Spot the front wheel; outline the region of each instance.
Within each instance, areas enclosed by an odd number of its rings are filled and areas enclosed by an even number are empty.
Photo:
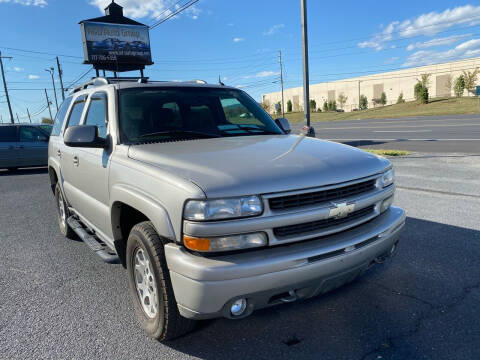
[[[76,235],[74,231],[70,227],[67,222],[67,220],[70,215],[67,204],[63,197],[63,195],[60,186],[58,182],[55,187],[55,198],[58,222],[61,233],[66,237],[70,239],[74,239]]]
[[[164,252],[164,242],[157,234],[152,223],[147,221],[137,224],[131,231],[127,243],[126,256],[127,264],[128,280],[136,314],[142,328],[152,337],[161,341],[174,339],[185,334],[194,328],[195,322],[181,316],[178,310],[171,283]]]

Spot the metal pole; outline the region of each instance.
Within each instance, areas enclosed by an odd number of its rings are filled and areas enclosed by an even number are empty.
[[[32,123],[30,114],[28,108],[26,108],[28,116],[30,123]]]
[[[19,117],[17,112],[16,114],[17,119],[17,123],[20,123]]]
[[[61,68],[58,56],[56,58],[57,64],[57,68],[60,82],[61,88],[62,100],[65,100],[65,96],[64,91],[65,93],[63,82],[63,72]]]
[[[358,110],[362,109],[360,107],[361,102],[360,99],[361,94],[360,91],[360,85],[361,81],[359,79],[358,84]]]
[[[47,102],[48,110],[49,108],[50,119],[53,120],[53,119],[50,106],[50,102],[48,96],[46,88],[45,90],[45,94]]]
[[[14,119],[12,110],[9,96],[8,91],[7,85],[5,77],[3,64],[1,52],[0,50],[0,67],[2,75],[3,82],[5,94],[6,94],[6,98],[10,115],[11,122],[12,124],[14,123]],[[11,59],[11,57],[4,57],[7,58]]]
[[[304,101],[304,120],[306,125],[310,128],[310,118],[309,79],[308,49],[308,38],[307,19],[307,15],[306,0],[300,0],[301,6],[301,17],[302,35],[303,57],[303,79]]]
[[[58,110],[58,102],[57,97],[55,84],[54,77],[54,69],[55,68],[51,67],[49,72],[50,72],[52,80],[53,89],[54,91],[54,95],[56,106],[57,112]]]
[[[279,56],[280,74],[281,91],[282,107],[282,115],[283,119],[285,117],[284,96],[284,92],[283,75],[282,56],[281,50],[279,50]]]

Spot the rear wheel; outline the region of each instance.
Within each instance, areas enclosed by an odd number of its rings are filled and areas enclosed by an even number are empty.
[[[67,222],[67,220],[70,215],[69,210],[68,212],[68,207],[65,201],[59,184],[57,183],[55,187],[55,196],[57,215],[58,222],[61,233],[66,237],[71,239],[76,236],[74,232],[70,227]]]
[[[165,241],[158,236],[151,222],[138,223],[131,231],[128,239],[126,253],[128,280],[136,314],[142,328],[152,337],[161,341],[174,339],[194,329],[195,321],[184,318],[179,313],[173,291],[164,253]]]

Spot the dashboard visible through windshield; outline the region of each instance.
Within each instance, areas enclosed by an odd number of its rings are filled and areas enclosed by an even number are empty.
[[[257,103],[242,91],[230,89],[206,88],[185,88],[140,88],[124,89],[119,91],[119,111],[120,125],[123,143],[131,143],[152,142],[206,138],[237,136],[266,135],[271,134],[276,135],[284,134],[271,118]]]

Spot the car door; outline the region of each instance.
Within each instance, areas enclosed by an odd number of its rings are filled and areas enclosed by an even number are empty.
[[[81,194],[79,190],[75,185],[78,181],[74,178],[78,175],[76,158],[78,149],[66,146],[62,140],[58,150],[60,158],[61,169],[63,180],[63,188],[66,199],[69,205],[77,210],[79,202],[81,202]],[[71,126],[80,125],[85,107],[87,95],[79,95],[73,100],[66,125],[63,132]]]
[[[19,167],[18,160],[17,135],[17,126],[13,125],[2,125],[0,128],[0,168],[14,168]]]
[[[61,183],[63,184],[63,172],[60,164],[62,152],[62,144],[64,147],[63,141],[62,130],[67,117],[69,108],[73,98],[71,97],[67,97],[60,107],[55,118],[53,127],[52,128],[49,141],[49,152],[48,156],[52,166],[57,170],[60,178]]]
[[[19,126],[18,151],[18,161],[20,166],[43,166],[47,164],[48,158],[48,135],[43,131],[35,127],[26,125]]]
[[[110,149],[94,148],[75,148],[74,155],[76,158],[77,164],[74,168],[75,175],[72,180],[74,186],[78,191],[80,195],[76,204],[76,210],[99,230],[104,233],[109,233],[107,226],[109,216],[108,167],[111,153]],[[108,136],[108,94],[102,91],[90,94],[87,104],[84,119],[81,125],[94,125],[98,127],[98,136],[104,139]]]

